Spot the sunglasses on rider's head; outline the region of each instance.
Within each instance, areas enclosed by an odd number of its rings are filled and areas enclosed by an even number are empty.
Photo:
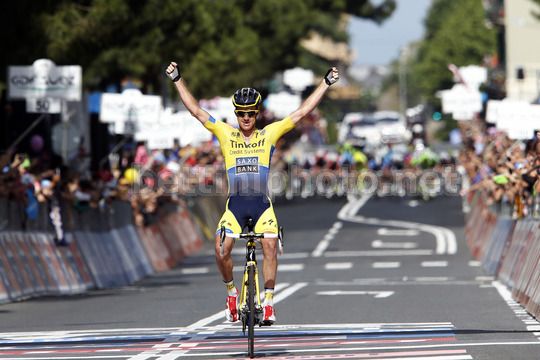
[[[235,110],[235,113],[237,116],[243,118],[247,113],[248,117],[253,117],[257,115],[259,111],[257,110],[246,111],[240,110]]]

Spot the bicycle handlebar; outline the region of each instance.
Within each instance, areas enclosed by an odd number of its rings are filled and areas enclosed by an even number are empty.
[[[220,233],[221,238],[220,245],[220,255],[223,256],[224,252],[223,248],[223,244],[226,237],[229,237],[235,239],[247,240],[248,239],[256,239],[269,238],[278,239],[280,255],[283,255],[283,229],[284,228],[280,227],[278,234],[272,233],[245,233],[237,234],[231,233],[227,234],[225,228],[221,226]]]
[[[263,238],[279,238],[279,234],[271,233],[243,233],[241,234],[227,234],[226,237],[229,237],[237,239],[244,239],[244,240],[256,238],[258,239]]]

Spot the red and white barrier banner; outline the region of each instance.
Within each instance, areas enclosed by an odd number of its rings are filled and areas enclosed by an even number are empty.
[[[74,232],[74,236],[87,264],[95,283],[98,288],[110,288],[129,285],[130,283],[124,270],[115,240],[109,233],[101,232],[78,232]]]
[[[186,255],[193,254],[201,248],[203,242],[200,230],[200,226],[196,224],[194,215],[185,204],[176,204],[175,210],[171,212],[171,208],[155,223],[145,228],[136,228],[131,222],[129,216],[118,215],[113,221],[117,226],[105,232],[100,222],[91,223],[92,214],[76,217],[81,222],[79,230],[65,233],[66,246],[57,246],[51,234],[43,231],[14,231],[0,232],[0,299],[0,303],[18,300],[41,295],[58,295],[80,293],[93,288],[107,288],[128,285],[155,271],[165,271],[178,265]],[[213,199],[203,199],[204,206],[197,210],[204,223],[213,228],[218,207]],[[123,204],[127,213],[131,213],[129,205]]]
[[[8,302],[9,298],[7,291],[2,278],[0,278],[0,304]],[[1,276],[2,272],[2,268],[0,268],[0,277],[3,277]]]
[[[1,249],[4,249],[7,256],[8,262],[14,275],[19,288],[21,292],[21,298],[26,298],[31,297],[34,293],[34,288],[24,263],[24,259],[20,258],[25,256],[23,252],[18,246],[17,241],[13,233],[11,232],[2,234],[3,245]]]
[[[479,259],[483,257],[485,247],[491,237],[497,223],[497,219],[496,215],[489,211],[482,198],[478,197],[474,197],[471,207],[471,212],[466,225],[466,229],[467,243],[474,258]]]
[[[539,281],[540,261],[540,227],[537,222],[532,228],[532,230],[526,240],[524,248],[523,261],[523,265],[517,278],[512,292],[515,299],[527,308],[532,305],[534,308],[533,300],[535,291],[538,286]]]
[[[69,277],[71,280],[72,291],[78,293],[95,287],[94,283],[78,247],[71,233],[66,233],[66,240],[70,245],[67,247],[63,247],[59,249],[64,262],[69,265]]]
[[[161,234],[163,239],[167,246],[171,256],[173,259],[175,267],[185,256],[183,246],[180,239],[175,232],[173,228],[168,220],[172,215],[168,215],[160,220],[156,223],[158,230]]]
[[[61,264],[61,259],[57,247],[54,243],[51,238],[49,238],[44,234],[38,234],[39,244],[40,244],[44,262],[49,273],[53,280],[56,294],[69,294],[70,290],[69,282]]]
[[[481,259],[484,267],[489,273],[495,275],[507,286],[511,289],[513,298],[526,308],[533,316],[540,317],[540,221],[533,219],[524,219],[516,221],[506,217],[497,218],[497,215],[490,211],[482,198],[476,195],[471,202],[471,209],[466,222],[466,230],[467,242],[472,253],[477,259]]]
[[[19,256],[20,260],[24,265],[24,270],[32,285],[33,291],[33,295],[39,295],[45,293],[45,282],[41,276],[39,267],[37,262],[32,253],[31,248],[28,241],[28,234],[26,233],[18,232],[13,234],[14,239],[16,244],[19,249]]]
[[[499,269],[500,265],[504,259],[505,255],[504,251],[513,231],[515,221],[509,218],[498,218],[492,234],[484,247],[483,254],[481,260],[484,268],[489,275],[495,275]]]
[[[501,281],[511,288],[514,288],[516,283],[517,278],[522,268],[524,257],[526,254],[527,249],[524,248],[524,239],[530,238],[535,227],[536,223],[533,221],[522,220],[517,222],[513,233],[509,243],[505,252],[505,257],[498,274]]]
[[[30,248],[30,252],[39,273],[39,276],[44,285],[44,290],[46,294],[53,294],[57,292],[57,288],[55,282],[53,278],[49,272],[45,261],[42,255],[43,251],[43,247],[40,238],[39,234],[35,233],[27,233],[27,241]]]
[[[188,209],[184,209],[175,215],[177,221],[175,223],[179,228],[182,232],[186,241],[185,252],[189,255],[194,253],[200,249],[202,245],[202,239],[199,234],[196,228],[194,221],[190,215]]]
[[[156,225],[138,228],[138,234],[149,257],[153,268],[157,272],[169,270],[174,266],[174,261],[162,236]]]
[[[125,266],[125,270],[130,281],[136,281],[153,272],[151,264],[150,266],[150,261],[139,238],[137,233],[132,225],[128,225],[117,229],[111,230],[111,234],[116,241],[122,261]]]
[[[2,279],[7,291],[10,300],[16,300],[22,298],[23,294],[21,286],[16,273],[13,269],[12,261],[9,260],[12,258],[11,251],[12,251],[10,247],[8,249],[7,238],[6,234],[5,235],[0,236],[0,249],[3,249],[0,252],[0,261],[2,269]]]

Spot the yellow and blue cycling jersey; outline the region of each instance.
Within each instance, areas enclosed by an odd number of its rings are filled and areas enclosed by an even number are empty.
[[[251,137],[249,142],[245,142],[240,130],[233,127],[223,122],[219,122],[212,117],[203,125],[216,136],[219,142],[225,162],[225,166],[227,173],[229,194],[251,195],[262,194],[267,194],[268,177],[271,159],[276,143],[282,135],[294,128],[294,123],[289,117],[268,125],[261,130],[255,130]]]
[[[247,217],[252,217],[256,223],[255,231],[259,233],[276,233],[278,229],[271,202],[268,197],[268,180],[271,158],[277,141],[286,133],[294,128],[294,122],[288,117],[280,121],[275,122],[265,127],[261,130],[256,129],[247,143],[239,130],[223,122],[218,122],[211,116],[203,125],[218,138],[225,163],[227,173],[229,198],[227,202],[226,210],[219,223],[218,230],[224,225],[228,232],[240,233]]]

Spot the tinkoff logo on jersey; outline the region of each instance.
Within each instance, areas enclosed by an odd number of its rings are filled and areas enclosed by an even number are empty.
[[[251,143],[247,143],[239,141],[233,140],[229,140],[230,142],[230,147],[234,149],[250,149],[262,147],[265,145],[265,138],[262,139],[256,142]]]
[[[256,157],[240,157],[236,158],[236,174],[247,173],[259,173],[258,157],[254,156]]]

